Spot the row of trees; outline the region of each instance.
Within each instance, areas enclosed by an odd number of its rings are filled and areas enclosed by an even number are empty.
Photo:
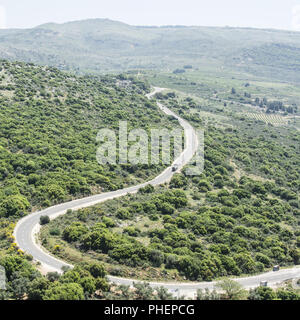
[[[275,290],[269,287],[261,286],[254,289],[250,289],[250,291],[246,291],[240,284],[232,280],[227,279],[217,283],[216,289],[212,291],[207,290],[198,290],[197,295],[197,300],[236,300],[283,300],[287,301],[292,300],[300,300],[300,290],[294,288],[290,285],[287,285],[281,288]]]
[[[289,114],[296,114],[298,111],[298,105],[294,104],[287,106],[281,101],[276,100],[268,101],[267,97],[261,98],[257,97],[254,99],[252,99],[252,95],[248,92],[244,92],[244,98],[240,96],[239,101],[245,103],[246,103],[266,109],[267,114],[268,113],[283,112]],[[232,95],[236,95],[237,91],[234,87],[233,89],[232,87],[231,92]]]
[[[98,299],[121,300],[166,300],[185,299],[184,295],[174,297],[168,290],[162,287],[153,288],[147,283],[134,283],[132,287],[121,285],[109,284],[106,279],[106,273],[102,264],[96,263],[82,263],[71,269],[66,268],[62,274],[55,272],[51,272],[44,276],[34,269],[26,257],[14,255],[7,255],[0,258],[0,265],[4,267],[6,272],[7,283],[6,290],[0,290],[0,299],[33,300],[81,300]],[[231,280],[224,280],[217,283],[214,291],[204,290],[198,290],[196,300],[247,300],[300,300],[300,295],[299,290],[293,288],[289,285],[275,290],[268,287],[258,287],[249,291],[244,290],[242,286],[236,282]]]

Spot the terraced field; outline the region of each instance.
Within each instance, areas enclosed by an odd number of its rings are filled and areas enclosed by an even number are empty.
[[[262,121],[268,124],[273,124],[271,125],[277,126],[288,125],[289,123],[294,121],[294,118],[281,116],[281,115],[268,114],[262,113],[242,113],[238,115],[245,116],[248,118],[251,118],[257,120]]]

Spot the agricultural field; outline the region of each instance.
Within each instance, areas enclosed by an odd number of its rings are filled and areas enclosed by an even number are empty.
[[[267,124],[271,124],[275,126],[279,126],[286,125],[294,123],[294,119],[293,118],[289,118],[277,115],[271,115],[263,113],[243,113],[237,115],[248,117],[246,118],[252,118],[256,120],[264,122]]]

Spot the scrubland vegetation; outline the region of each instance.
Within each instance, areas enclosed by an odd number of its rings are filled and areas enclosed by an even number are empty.
[[[0,186],[0,264],[6,268],[9,290],[0,294],[6,299],[137,299],[168,299],[175,298],[162,288],[155,290],[143,283],[131,288],[107,284],[106,274],[147,281],[154,280],[204,281],[255,274],[269,270],[275,265],[290,267],[300,263],[299,146],[300,135],[298,125],[299,110],[296,103],[298,95],[295,85],[266,83],[222,78],[214,81],[189,65],[177,68],[185,71],[168,74],[142,74],[138,80],[130,75],[98,77],[69,75],[52,68],[2,61],[0,67]],[[12,235],[15,223],[19,218],[39,208],[98,193],[118,189],[150,179],[162,171],[163,166],[134,166],[130,165],[100,166],[95,159],[97,145],[95,139],[99,129],[105,127],[117,129],[119,120],[127,120],[132,128],[174,127],[176,123],[158,110],[154,101],[148,101],[144,96],[151,86],[140,79],[148,78],[151,83],[173,88],[155,97],[193,125],[205,130],[205,171],[199,176],[188,176],[185,169],[174,176],[170,183],[155,188],[148,186],[135,195],[130,195],[77,211],[70,211],[65,215],[50,222],[42,218],[41,243],[49,252],[75,265],[75,270],[68,270],[61,276],[54,273],[42,278],[30,256],[18,250]],[[222,284],[225,293],[198,291],[198,300],[208,299],[299,300],[299,292],[288,285],[277,290],[261,287],[246,293],[240,288],[226,282]]]
[[[253,120],[233,118],[230,122],[234,128],[225,125],[221,128],[205,124],[190,112],[194,109],[202,108],[189,99],[178,103],[173,94],[157,96],[177,112],[197,126],[205,128],[205,169],[201,176],[191,177],[183,173],[175,175],[169,185],[154,189],[148,188],[135,196],[129,196],[90,208],[71,213],[52,222],[42,234],[43,243],[51,252],[55,243],[61,245],[60,257],[67,256],[72,262],[72,248],[78,248],[82,254],[74,259],[97,259],[106,263],[109,272],[128,277],[137,275],[146,279],[160,278],[165,279],[211,280],[225,276],[237,276],[262,272],[277,264],[285,267],[300,263],[299,235],[299,152],[299,131],[287,128],[278,129],[260,122],[254,124]],[[48,241],[49,232],[57,234]]]

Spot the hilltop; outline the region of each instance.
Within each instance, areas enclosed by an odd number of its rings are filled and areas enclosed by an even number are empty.
[[[245,73],[277,80],[295,82],[300,82],[300,32],[261,29],[220,27],[192,27],[176,26],[154,27],[132,26],[124,23],[103,19],[94,19],[92,20],[77,21],[61,24],[49,23],[30,29],[0,30],[0,57],[7,59],[24,61],[55,66],[65,70],[81,72],[103,73],[115,71],[124,71],[142,69],[167,70],[172,71],[177,68],[192,64],[193,68],[220,70]]]

